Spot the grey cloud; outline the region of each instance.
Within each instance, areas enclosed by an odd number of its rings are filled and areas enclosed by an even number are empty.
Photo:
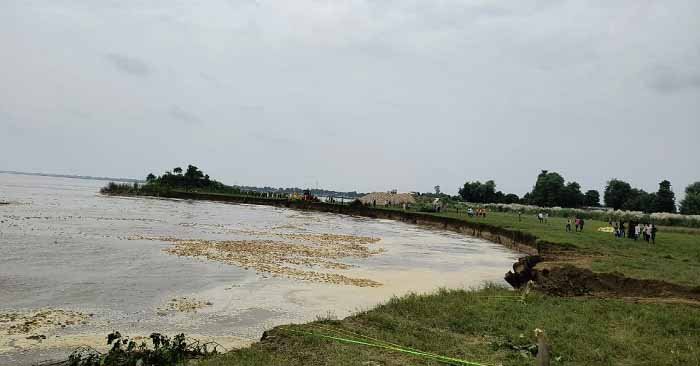
[[[260,143],[281,146],[286,146],[299,145],[296,141],[269,131],[254,131],[249,134],[249,136]]]
[[[146,76],[152,73],[151,67],[147,64],[139,59],[128,56],[112,53],[106,55],[107,60],[111,62],[118,70],[132,75],[139,76]]]
[[[650,87],[658,92],[666,94],[669,93],[673,93],[689,89],[700,88],[700,71],[694,72],[680,71],[670,67],[657,67],[652,73],[651,79],[649,83]]]
[[[178,106],[174,105],[169,108],[169,115],[173,118],[179,121],[189,125],[196,125],[201,123],[201,120],[195,115],[189,112]]]

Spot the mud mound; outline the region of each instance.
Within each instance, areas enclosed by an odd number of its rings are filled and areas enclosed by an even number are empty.
[[[693,288],[657,280],[645,280],[630,278],[618,273],[595,273],[590,270],[568,265],[566,266],[540,270],[534,270],[533,275],[538,287],[547,293],[562,296],[599,295],[607,295],[619,297],[676,297],[700,300],[700,287]]]
[[[626,298],[632,297],[649,298],[676,298],[700,301],[700,287],[689,287],[656,280],[647,280],[630,278],[618,273],[596,273],[587,268],[583,268],[568,264],[554,265],[540,256],[528,256],[518,260],[513,266],[513,270],[505,274],[506,281],[515,288],[523,288],[529,281],[533,281],[541,291],[552,295],[563,296],[583,296],[587,295],[608,296]]]

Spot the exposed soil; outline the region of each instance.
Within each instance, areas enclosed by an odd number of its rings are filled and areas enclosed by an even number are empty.
[[[545,257],[539,256],[526,256],[515,263],[512,271],[506,274],[506,281],[516,288],[520,288],[532,280],[538,289],[546,293],[559,296],[595,296],[629,298],[652,299],[684,299],[693,302],[700,301],[700,287],[691,287],[669,283],[657,280],[647,280],[630,278],[618,273],[595,273],[589,269],[561,262],[561,265],[546,261]]]

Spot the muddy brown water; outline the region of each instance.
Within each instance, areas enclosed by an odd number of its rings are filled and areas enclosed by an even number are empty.
[[[203,340],[215,340],[228,348],[246,345],[258,340],[264,330],[277,325],[310,321],[329,314],[341,318],[407,292],[430,292],[439,287],[476,287],[487,281],[505,284],[503,277],[519,255],[493,243],[455,233],[429,230],[404,223],[261,206],[146,198],[105,197],[96,193],[105,182],[85,180],[0,174],[0,201],[11,202],[0,206],[0,365],[27,365],[37,361],[63,358],[74,348],[84,344],[104,349],[105,335],[114,329],[130,335],[145,336],[153,332],[172,334],[182,332]],[[218,260],[223,256],[180,256],[169,253],[177,239],[217,244],[211,248],[245,242],[257,251],[279,243],[307,256],[244,252],[245,260]],[[325,282],[323,278],[369,279],[380,286],[353,286],[354,281]],[[328,246],[342,250],[344,244],[353,247],[347,256],[325,250]],[[242,266],[257,258],[271,258],[276,262]],[[310,276],[288,276],[299,272],[323,274]],[[295,270],[276,270],[281,266]],[[321,260],[312,256],[321,252]]]

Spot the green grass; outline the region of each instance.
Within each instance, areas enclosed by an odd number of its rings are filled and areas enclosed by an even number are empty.
[[[452,212],[435,214],[440,216],[457,217],[464,220],[484,222],[502,227],[515,229],[533,234],[542,240],[575,248],[581,254],[593,256],[591,270],[599,272],[619,272],[629,277],[644,279],[655,279],[685,285],[700,286],[700,234],[693,231],[680,231],[660,227],[654,246],[642,240],[636,241],[625,238],[615,238],[613,234],[596,231],[598,228],[609,226],[607,222],[586,220],[583,232],[565,232],[566,219],[550,217],[547,224],[542,224],[533,216],[523,215],[520,222],[517,215],[508,213],[488,213],[486,218],[471,218],[465,215]]]
[[[533,365],[533,355],[517,350],[536,343],[533,331],[537,327],[546,331],[555,357],[561,357],[553,365],[700,365],[700,308],[675,304],[638,304],[615,300],[553,297],[532,293],[525,303],[506,297],[515,294],[509,290],[490,287],[479,291],[443,290],[431,295],[411,295],[393,300],[372,310],[338,321],[326,321],[275,328],[271,340],[203,362],[201,366],[249,365],[438,365],[433,361],[393,351],[346,343],[294,332],[304,330],[331,335],[334,330],[350,331],[400,345],[455,358],[492,365]]]

